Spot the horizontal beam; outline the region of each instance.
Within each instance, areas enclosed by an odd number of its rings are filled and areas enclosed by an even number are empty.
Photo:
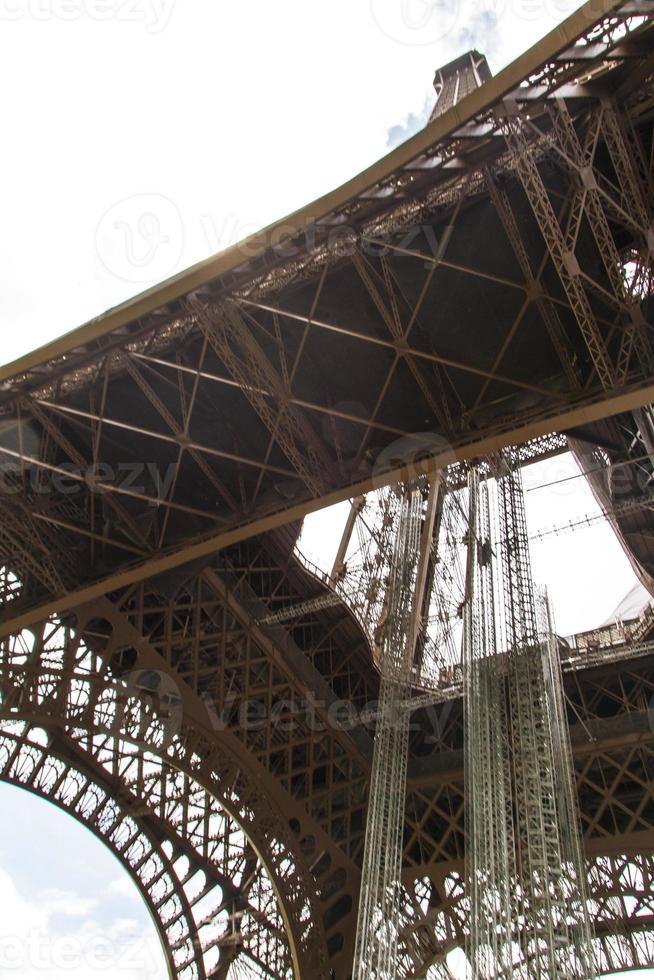
[[[13,616],[7,615],[0,624],[0,638],[6,637],[50,616],[195,560],[209,556],[240,541],[301,519],[309,514],[388,485],[415,479],[420,473],[431,477],[448,464],[494,453],[509,445],[519,444],[554,431],[564,431],[647,405],[654,401],[654,383],[617,393],[600,395],[596,401],[569,407],[560,407],[522,424],[498,431],[417,461],[413,460],[382,473],[375,473],[356,483],[337,488],[321,496],[294,504],[273,513],[258,517],[200,540],[189,542],[182,546],[123,569],[64,595],[56,597]]]
[[[570,740],[574,759],[579,759],[631,747],[635,745],[650,744],[654,741],[654,733],[647,710],[626,712],[604,719],[591,719],[583,724],[577,723],[570,727]],[[410,788],[463,781],[464,759],[462,750],[450,750],[413,760],[409,770],[408,783]]]

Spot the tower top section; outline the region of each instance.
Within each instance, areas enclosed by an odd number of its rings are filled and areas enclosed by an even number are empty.
[[[485,56],[476,50],[470,50],[442,67],[436,70],[433,84],[436,92],[436,103],[430,117],[430,121],[443,114],[454,105],[461,101],[465,96],[491,78],[492,74],[486,60]]]

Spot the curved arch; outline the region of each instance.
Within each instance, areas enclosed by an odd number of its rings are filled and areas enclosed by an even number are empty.
[[[138,782],[138,795],[160,820],[166,820],[172,806],[180,806],[187,834],[192,836],[197,814],[182,804],[193,788],[208,799],[219,800],[222,811],[234,821],[267,872],[271,893],[282,919],[276,933],[300,947],[292,957],[296,974],[300,957],[304,968],[313,961],[311,976],[324,976],[324,947],[313,941],[317,928],[304,878],[298,866],[299,859],[285,840],[288,830],[267,803],[265,793],[216,741],[181,717],[178,729],[171,735],[148,690],[129,688],[106,671],[106,660],[82,644],[78,633],[56,619],[44,624],[38,635],[24,633],[3,642],[3,661],[0,667],[0,694],[4,716],[11,726],[19,722],[62,733],[97,766],[118,776],[127,784]],[[198,845],[208,842],[204,828],[196,833]],[[291,975],[280,962],[280,976]],[[204,860],[211,860],[211,854],[202,854]],[[266,953],[262,961],[272,962]]]
[[[206,980],[219,963],[225,977],[230,964],[240,954],[261,965],[267,964],[277,977],[291,977],[291,961],[273,891],[263,868],[240,828],[201,790],[209,809],[202,816],[203,824],[213,823],[215,831],[222,830],[224,859],[223,868],[204,860],[189,840],[181,836],[171,821],[163,821],[138,802],[138,798],[89,763],[71,741],[60,735],[49,737],[43,729],[31,727],[27,722],[11,722],[12,731],[0,724],[0,780],[25,789],[49,801],[81,822],[112,851],[135,882],[154,920],[167,957],[170,974],[176,980]],[[198,787],[191,799],[198,804]]]
[[[123,849],[100,829],[93,819],[93,811],[85,812],[83,808],[76,808],[73,800],[68,800],[65,788],[63,796],[55,796],[53,792],[57,783],[67,778],[74,784],[79,774],[66,765],[59,757],[49,752],[48,763],[39,760],[34,769],[53,768],[56,774],[54,779],[47,778],[35,784],[27,783],[21,778],[22,762],[20,755],[22,748],[43,757],[45,753],[37,744],[29,744],[29,730],[26,724],[25,741],[14,734],[8,734],[0,728],[0,782],[25,790],[53,804],[85,827],[110,850],[137,887],[154,923],[166,958],[169,976],[176,976],[172,953],[172,944],[166,934],[165,924],[158,912],[157,903]],[[153,851],[166,869],[165,874],[170,875],[172,868],[170,860],[150,838]],[[102,791],[90,778],[87,787],[89,793],[100,801],[102,797]]]

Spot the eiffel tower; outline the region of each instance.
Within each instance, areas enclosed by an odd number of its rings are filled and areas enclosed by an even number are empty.
[[[436,72],[436,108],[424,129],[349,182],[280,222],[0,369],[1,523],[0,778],[47,798],[91,829],[119,858],[152,913],[175,980],[252,976],[345,980],[352,972],[373,744],[367,709],[379,699],[374,627],[347,586],[346,551],[365,499],[386,487],[419,478],[436,487],[443,471],[464,477],[468,465],[513,446],[522,465],[570,450],[577,459],[642,583],[654,595],[654,552],[650,498],[654,467],[654,307],[651,294],[654,239],[654,1],[591,0],[494,78],[480,53],[472,51]],[[654,613],[576,637],[560,649],[599,972],[654,966],[654,739],[650,707],[654,686]],[[449,978],[448,954],[466,941],[463,727],[460,677],[454,669],[412,713],[403,837],[399,976]],[[353,502],[335,568],[320,572],[297,552],[297,538],[304,517],[344,500]],[[430,578],[434,553],[424,548],[418,575]]]

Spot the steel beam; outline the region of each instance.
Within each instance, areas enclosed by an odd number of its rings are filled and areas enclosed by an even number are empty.
[[[408,464],[402,465],[312,499],[307,500],[183,546],[130,567],[14,615],[6,614],[0,622],[0,638],[16,632],[56,612],[64,610],[213,553],[227,546],[300,519],[323,508],[366,493],[383,485],[389,485],[415,478],[417,463],[413,460]],[[490,454],[510,445],[519,444],[554,431],[564,431],[654,402],[654,385],[646,385],[615,394],[606,394],[593,402],[572,407],[562,406],[522,424],[473,441],[466,441],[444,452],[420,460],[420,467],[427,477],[456,460],[465,460]]]

